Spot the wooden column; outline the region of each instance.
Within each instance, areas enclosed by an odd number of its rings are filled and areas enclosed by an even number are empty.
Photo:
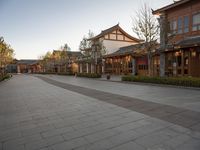
[[[89,73],[89,66],[87,62],[86,65],[86,72]]]
[[[136,63],[135,58],[132,58],[132,75],[135,75],[136,73]]]
[[[82,66],[82,64],[80,64],[80,73],[83,73]]]
[[[181,50],[181,75],[184,76],[184,52],[185,51]]]
[[[189,49],[188,56],[188,75],[191,76],[191,51]]]
[[[114,61],[112,57],[112,75],[114,72]]]

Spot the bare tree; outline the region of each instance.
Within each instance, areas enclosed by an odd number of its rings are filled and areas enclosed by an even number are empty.
[[[156,49],[157,42],[159,35],[159,27],[158,22],[154,15],[153,16],[152,11],[150,8],[147,4],[144,4],[136,13],[136,17],[132,18],[133,24],[133,31],[137,34],[139,38],[144,40],[145,48],[146,53],[147,51],[148,63],[148,74],[151,75],[151,67],[152,51]]]
[[[81,50],[82,50],[84,55],[89,56],[91,55],[91,52],[89,51],[83,51],[89,48],[91,48],[92,44],[92,41],[88,40],[89,39],[95,36],[94,35],[94,34],[90,29],[88,33],[86,37],[85,35],[80,43],[79,48]]]

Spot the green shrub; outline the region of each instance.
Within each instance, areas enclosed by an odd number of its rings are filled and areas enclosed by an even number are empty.
[[[80,77],[94,78],[101,78],[101,75],[96,73],[77,73],[77,76]]]
[[[124,76],[122,77],[122,81],[125,81],[140,82],[148,83],[161,84],[174,85],[179,86],[196,87],[200,87],[200,78],[186,77],[154,77],[138,76],[134,76],[128,75],[130,76]]]
[[[0,81],[2,81],[6,79],[8,79],[13,76],[9,74],[7,74],[3,76],[0,76]]]

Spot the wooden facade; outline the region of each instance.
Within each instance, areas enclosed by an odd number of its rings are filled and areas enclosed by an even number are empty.
[[[114,53],[104,56],[105,62],[105,73],[120,75],[124,75],[128,74],[144,76],[148,75],[148,61],[147,54],[144,50],[144,43],[142,44],[137,44],[125,47],[121,47],[119,50]]]
[[[105,58],[105,73],[121,75],[122,74],[132,74],[132,56],[130,55],[123,55],[125,56],[121,56],[109,57]]]
[[[163,75],[172,76],[189,76],[200,77],[200,38],[200,0],[182,0],[172,4],[159,9],[153,12],[156,15],[160,15],[161,37],[161,56],[163,53],[165,57],[162,56],[160,70],[164,69]],[[163,30],[166,28],[170,30]]]
[[[160,76],[160,55],[158,54],[154,54],[156,55],[153,55],[151,62],[151,76]]]
[[[165,53],[166,71],[167,75],[172,76],[189,76],[200,77],[200,47],[193,47],[195,48],[189,47],[191,48],[179,49],[172,51],[170,51]]]

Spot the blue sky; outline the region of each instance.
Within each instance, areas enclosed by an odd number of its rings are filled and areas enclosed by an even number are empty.
[[[132,26],[132,22],[131,17],[134,17],[135,11],[141,7],[143,3],[148,3],[154,10],[160,7],[173,2],[173,0],[0,0],[0,16],[1,20],[0,25],[0,36],[3,36],[6,41],[14,48],[17,59],[36,59],[41,55],[47,52],[58,48],[65,43],[68,43],[72,50],[77,51],[80,41],[84,35],[88,33],[89,29],[93,31],[96,35],[103,30],[119,23],[122,28],[130,34],[134,35],[131,28]]]

